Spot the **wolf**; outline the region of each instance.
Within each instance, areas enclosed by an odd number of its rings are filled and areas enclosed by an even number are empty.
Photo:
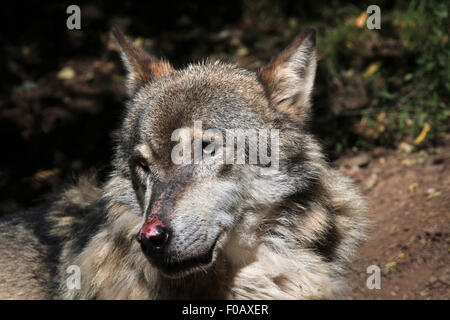
[[[306,29],[283,51],[256,72],[219,61],[203,61],[176,71],[167,60],[157,58],[132,43],[117,27],[113,31],[127,72],[126,85],[129,97],[121,126],[118,132],[111,173],[103,184],[90,177],[81,177],[75,185],[67,188],[41,207],[3,217],[0,221],[0,298],[17,299],[331,299],[344,297],[347,288],[346,275],[370,224],[364,199],[350,181],[326,162],[319,144],[310,132],[311,98],[316,69],[316,34],[313,28]],[[278,165],[276,169],[262,174],[263,164],[226,164],[213,153],[196,163],[174,163],[171,158],[174,142],[171,133],[180,128],[192,131],[194,121],[201,121],[204,129],[214,128],[220,132],[235,129],[277,130],[279,134]],[[218,149],[231,153],[227,146],[218,145]]]

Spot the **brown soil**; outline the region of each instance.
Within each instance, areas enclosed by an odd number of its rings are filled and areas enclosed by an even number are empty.
[[[359,258],[352,266],[350,277],[353,289],[348,298],[353,299],[449,299],[450,295],[450,246],[450,209],[450,145],[447,138],[444,146],[407,154],[397,151],[376,150],[371,154],[360,154],[338,160],[338,164],[342,170],[356,181],[367,197],[370,203],[370,211],[375,224],[370,235],[369,241],[362,246]],[[367,267],[371,265],[377,265],[381,271],[381,289],[368,289],[366,283],[368,276]]]

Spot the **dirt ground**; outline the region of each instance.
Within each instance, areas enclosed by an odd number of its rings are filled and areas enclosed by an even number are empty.
[[[353,289],[349,297],[351,299],[450,299],[450,246],[450,209],[450,144],[447,136],[443,146],[420,151],[411,151],[411,145],[401,145],[399,149],[389,151],[379,148],[370,153],[361,153],[339,159],[336,163],[345,173],[356,181],[367,197],[370,203],[370,213],[375,223],[368,242],[362,246],[359,258],[352,266],[350,277]],[[368,289],[366,283],[368,276],[367,267],[371,265],[377,265],[381,271],[381,289]]]

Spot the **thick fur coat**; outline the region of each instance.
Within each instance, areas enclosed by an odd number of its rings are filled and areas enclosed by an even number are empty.
[[[182,70],[174,70],[168,62],[157,59],[136,47],[118,30],[114,31],[128,74],[127,87],[130,95],[119,136],[109,180],[100,185],[90,178],[81,178],[77,184],[58,195],[50,204],[36,209],[3,217],[0,221],[0,298],[113,299],[169,299],[190,298],[225,299],[318,299],[343,297],[347,287],[345,276],[360,244],[364,240],[368,224],[365,202],[348,179],[329,166],[324,159],[319,145],[307,130],[311,106],[310,100],[316,67],[315,31],[308,29],[277,57],[256,73],[220,62],[208,62],[191,65]],[[192,129],[193,122],[201,120],[205,129],[214,128],[220,131],[236,128],[279,130],[279,169],[269,174],[261,174],[261,166],[246,164],[233,165],[220,163],[214,156],[195,164],[175,165],[170,157],[174,145],[170,135],[178,128]],[[135,237],[156,220],[168,231],[165,244],[148,251]],[[80,287],[75,289],[67,285],[71,265],[80,270]],[[225,146],[217,147],[229,153]]]

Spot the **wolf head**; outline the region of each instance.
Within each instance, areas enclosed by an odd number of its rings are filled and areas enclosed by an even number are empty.
[[[320,158],[320,152],[305,128],[310,114],[310,100],[316,69],[315,30],[308,29],[302,33],[280,54],[256,73],[222,62],[208,62],[191,65],[177,71],[166,61],[155,58],[132,44],[117,28],[113,32],[119,45],[122,58],[128,73],[127,84],[129,99],[123,124],[120,131],[114,162],[114,175],[121,178],[120,192],[123,200],[141,219],[136,237],[149,260],[167,277],[180,277],[211,267],[220,254],[236,264],[244,260],[258,244],[258,237],[251,237],[256,233],[271,233],[262,226],[264,221],[276,215],[283,221],[281,206],[286,199],[304,193],[306,197],[313,188],[319,174],[314,158]],[[256,140],[248,138],[239,145],[237,136],[227,136],[228,132],[256,133]],[[269,162],[262,161],[261,151],[271,151]],[[251,150],[256,150],[256,162],[250,163]],[[243,162],[237,162],[239,149],[243,149]],[[272,166],[275,159],[278,166]]]

